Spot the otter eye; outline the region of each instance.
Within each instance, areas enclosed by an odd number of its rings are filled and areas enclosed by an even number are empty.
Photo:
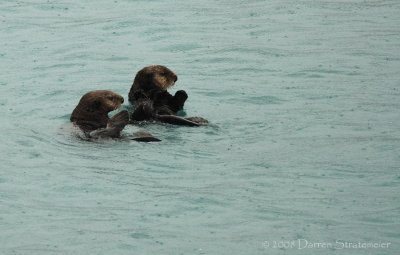
[[[162,72],[161,74],[162,76],[166,76],[168,74],[166,72]]]

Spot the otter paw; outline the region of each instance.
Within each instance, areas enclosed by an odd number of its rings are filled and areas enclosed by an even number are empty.
[[[174,97],[181,102],[185,102],[186,101],[188,97],[187,93],[183,90],[180,90],[176,92]]]

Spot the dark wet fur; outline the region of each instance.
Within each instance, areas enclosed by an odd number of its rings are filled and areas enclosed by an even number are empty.
[[[134,109],[131,114],[131,124],[139,121],[154,120],[177,125],[194,126],[198,126],[208,124],[205,119],[198,117],[194,117],[193,119],[176,116],[177,112],[183,109],[184,104],[188,97],[187,93],[183,90],[176,91],[175,95],[171,95],[167,90],[167,88],[172,87],[177,80],[176,74],[166,67],[160,65],[146,66],[136,74],[134,81],[129,92],[129,102],[134,105]]]
[[[149,66],[144,68],[137,73],[128,95],[129,101],[133,104],[137,104],[143,100],[148,100],[152,101],[155,108],[168,108],[168,111],[174,114],[183,109],[184,104],[188,97],[187,93],[183,90],[176,91],[175,95],[172,95],[166,90],[178,80],[176,74],[166,67],[159,65],[154,66]]]
[[[191,126],[195,126],[205,125],[209,122],[203,118],[199,117],[193,117],[185,118],[177,116],[172,113],[169,108],[165,106],[159,107],[155,107],[153,102],[150,100],[141,100],[136,104],[132,113],[130,122],[133,123],[140,121],[150,120],[154,120],[162,122],[176,125]]]
[[[101,128],[105,128],[109,120],[108,113],[113,110],[117,107],[123,102],[123,98],[119,95],[111,91],[106,91],[102,90],[100,91],[93,91],[89,92],[82,96],[78,104],[73,111],[70,118],[70,121],[73,122],[83,130],[83,131],[88,132]],[[114,98],[119,102],[113,102]]]
[[[128,111],[121,111],[110,119],[109,120],[106,127],[105,128],[97,129],[89,133],[88,132],[88,136],[93,138],[104,137],[117,138],[119,137],[121,132],[124,128],[129,122],[129,115]]]
[[[94,109],[88,108],[75,108],[70,118],[70,121],[75,123],[80,128],[85,132],[89,132],[97,129],[106,127],[107,124],[109,119],[108,114],[105,112]]]
[[[129,115],[128,111],[125,110],[120,112],[115,115],[108,121],[107,128],[113,128],[122,130],[129,122]]]
[[[153,119],[154,115],[154,109],[153,104],[151,100],[139,100],[135,105],[130,117],[132,123],[133,122],[149,120]]]

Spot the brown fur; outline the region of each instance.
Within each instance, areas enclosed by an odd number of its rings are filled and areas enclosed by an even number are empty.
[[[177,80],[177,75],[172,71],[166,67],[161,65],[151,65],[140,70],[136,75],[129,93],[129,101],[137,107],[135,108],[140,110],[142,104],[152,104],[152,112],[144,116],[140,116],[139,119],[135,119],[139,114],[134,113],[132,117],[133,120],[138,120],[147,119],[155,113],[173,115],[183,108],[184,104],[188,97],[186,92],[182,90],[177,91],[173,96],[166,90],[174,85]]]
[[[109,120],[108,113],[118,108],[124,101],[123,97],[111,91],[105,90],[97,90],[86,93],[81,99],[71,114],[70,121],[75,123],[77,125],[84,131],[89,132],[101,128],[105,128]]]
[[[134,94],[138,92],[142,93],[146,96],[151,96],[146,93],[155,89],[167,90],[169,88],[174,85],[177,80],[177,75],[165,66],[159,65],[152,65],[142,68],[136,75],[133,84],[129,93],[129,101],[133,103],[137,98]]]

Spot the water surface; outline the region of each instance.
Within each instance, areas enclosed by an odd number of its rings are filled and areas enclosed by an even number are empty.
[[[311,1],[274,0],[270,1],[171,1],[165,0],[143,1],[4,1],[0,2],[0,113],[1,117],[0,148],[0,254],[398,254],[400,247],[400,156],[400,90],[400,2],[387,0]],[[138,130],[147,130],[164,141],[145,145],[128,139],[86,142],[71,134],[69,116],[83,94],[94,89],[111,89],[126,98],[135,73],[148,64],[163,64],[176,72],[180,78],[172,92],[182,88],[190,94],[185,109],[187,116],[204,116],[212,123],[206,127],[194,128],[165,125],[130,126],[124,130],[124,137]],[[389,248],[299,248],[298,245],[274,249],[273,243],[306,240],[311,243],[359,242],[366,243],[391,243]]]

